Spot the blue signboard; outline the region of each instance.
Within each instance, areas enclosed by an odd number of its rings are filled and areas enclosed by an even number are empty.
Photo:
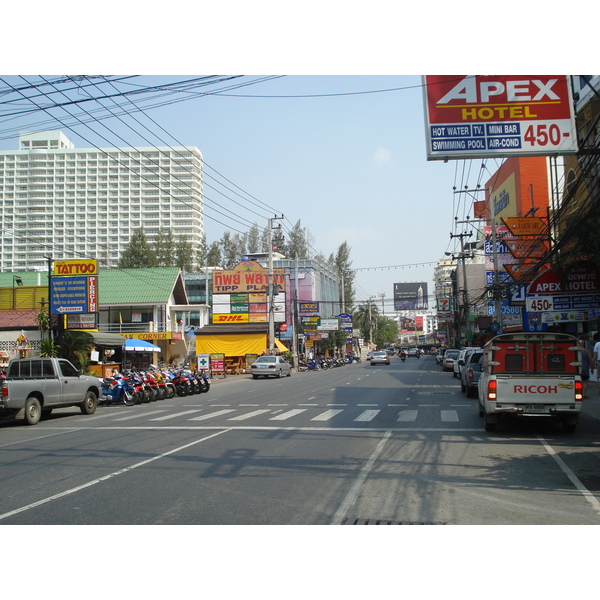
[[[97,312],[97,277],[82,276],[84,277],[52,277],[50,280],[50,314],[62,315],[69,314],[84,314]]]

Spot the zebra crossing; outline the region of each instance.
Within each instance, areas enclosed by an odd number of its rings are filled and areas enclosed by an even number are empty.
[[[451,405],[447,407],[432,404],[420,405],[413,408],[408,405],[390,404],[381,407],[371,404],[364,404],[356,406],[306,404],[293,407],[283,404],[273,404],[266,407],[255,405],[232,406],[226,405],[206,405],[177,410],[184,407],[166,406],[146,411],[139,411],[134,408],[135,414],[117,415],[113,412],[105,414],[112,422],[124,423],[136,420],[157,425],[183,421],[193,423],[216,421],[231,423],[246,423],[261,419],[267,422],[278,423],[298,421],[319,423],[344,422],[352,422],[361,424],[376,423],[384,419],[388,422],[392,420],[400,424],[426,422],[430,425],[436,422],[447,424],[460,422],[462,418],[473,415],[475,409],[472,404]]]

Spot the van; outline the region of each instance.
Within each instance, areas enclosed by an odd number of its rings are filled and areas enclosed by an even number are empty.
[[[507,417],[535,417],[560,421],[565,431],[574,432],[578,422],[583,398],[580,370],[581,366],[580,351],[575,337],[567,334],[550,332],[536,333],[521,332],[498,335],[485,344],[483,351],[482,370],[478,386],[479,402],[479,415],[484,417],[484,427],[486,431],[493,431],[499,421]]]

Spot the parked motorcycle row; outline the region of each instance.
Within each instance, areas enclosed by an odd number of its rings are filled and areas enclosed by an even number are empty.
[[[201,370],[195,373],[185,370],[172,371],[164,369],[151,369],[147,371],[139,371],[133,370],[117,374],[109,378],[100,378],[102,392],[98,402],[102,404],[124,404],[128,406],[141,403],[147,403],[157,400],[169,399],[178,396],[185,396],[209,392],[211,381],[205,370]]]
[[[321,357],[313,359],[309,361],[299,361],[299,366],[298,368],[299,372],[314,371],[338,367],[355,362],[360,362],[360,359],[351,355],[347,355],[342,358],[331,358]]]

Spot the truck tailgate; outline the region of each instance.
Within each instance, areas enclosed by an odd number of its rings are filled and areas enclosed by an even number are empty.
[[[526,406],[526,412],[545,412],[550,408],[560,405],[563,407],[575,405],[576,410],[580,408],[581,402],[575,402],[575,381],[572,377],[556,378],[543,377],[538,378],[532,377],[522,378],[497,376],[497,407],[515,404]]]

